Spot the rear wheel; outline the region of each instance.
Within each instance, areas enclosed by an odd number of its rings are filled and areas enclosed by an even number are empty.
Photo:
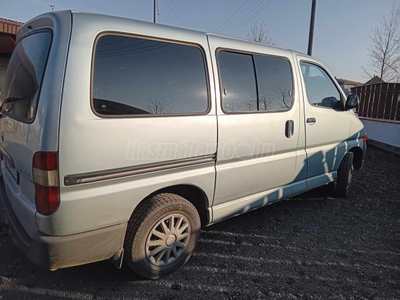
[[[175,194],[163,193],[151,197],[140,204],[133,214],[129,222],[124,245],[125,256],[125,260],[132,269],[138,274],[146,278],[152,279],[156,279],[166,275],[176,270],[185,263],[190,257],[195,247],[198,240],[200,229],[200,218],[196,209],[189,201]]]
[[[354,154],[350,152],[348,152],[343,159],[339,167],[337,174],[337,178],[335,184],[335,186],[333,190],[336,195],[342,197],[347,197],[352,178],[353,174],[353,162]]]

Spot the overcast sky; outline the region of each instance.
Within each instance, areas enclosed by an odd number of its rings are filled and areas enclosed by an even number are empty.
[[[203,31],[222,34],[239,38],[246,38],[246,32],[254,20],[265,23],[269,29],[270,35],[278,46],[303,52],[307,51],[311,4],[311,0],[158,0],[158,22],[163,24]],[[361,70],[361,66],[367,59],[371,31],[378,25],[382,17],[389,14],[393,5],[400,2],[396,0],[317,0],[317,6],[313,55],[328,67],[333,74],[338,77],[363,82],[368,80]],[[120,16],[148,21],[152,21],[152,6],[153,0],[0,0],[0,17],[11,19],[24,22],[37,15],[51,10],[50,4],[55,5],[55,9],[73,9]]]

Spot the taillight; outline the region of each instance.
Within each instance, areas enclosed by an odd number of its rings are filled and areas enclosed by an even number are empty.
[[[38,152],[34,154],[33,163],[33,172],[35,187],[35,202],[37,211],[41,214],[46,215],[51,215],[58,209],[60,201],[59,200],[58,168],[58,152]]]
[[[366,135],[363,136],[363,141],[366,142],[367,142],[368,138],[368,136]]]

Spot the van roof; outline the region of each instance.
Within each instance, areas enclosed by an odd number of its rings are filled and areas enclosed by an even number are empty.
[[[35,19],[54,14],[56,15],[63,14],[67,12],[73,14],[79,14],[81,17],[90,19],[92,22],[94,17],[98,22],[123,20],[126,22],[132,22],[132,24],[146,24],[146,26],[165,27],[175,30],[179,32],[183,32],[191,34],[212,36],[225,38],[250,44],[260,44],[252,41],[221,35],[214,33],[210,33],[184,28],[167,25],[157,23],[155,24],[150,22],[144,21],[123,17],[88,12],[73,10],[61,10],[59,11],[49,12],[38,16],[28,21],[23,27],[27,26],[28,23]],[[273,48],[290,51],[290,52],[304,56],[308,56],[301,52],[281,47],[271,45],[261,44],[266,47]]]

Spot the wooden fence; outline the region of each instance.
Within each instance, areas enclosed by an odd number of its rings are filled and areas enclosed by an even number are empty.
[[[358,109],[358,113],[360,117],[384,120],[400,121],[400,83],[380,83],[371,85],[355,87],[351,88],[352,93],[356,93],[360,99],[360,105]]]

